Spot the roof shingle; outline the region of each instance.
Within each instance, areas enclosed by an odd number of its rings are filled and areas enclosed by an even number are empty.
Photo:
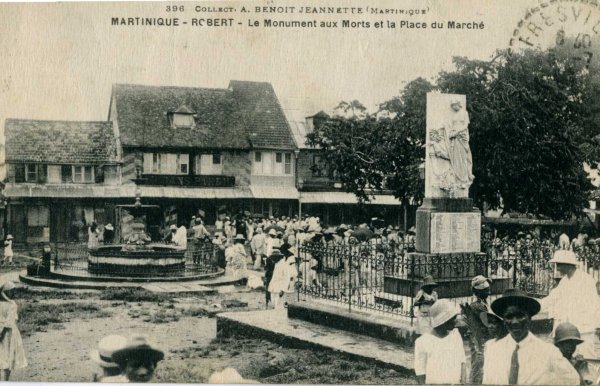
[[[88,163],[94,164],[110,162],[117,162],[117,150],[111,122],[69,121],[55,121],[12,119],[5,119],[6,157],[6,162],[33,162],[56,163],[60,164],[75,163],[79,164]]]
[[[294,145],[289,126],[270,83],[266,83],[231,81],[229,89],[218,89],[164,86],[151,86],[119,84],[113,86],[113,98],[115,98],[117,119],[122,146],[190,148],[194,147],[224,149],[273,148],[280,149],[293,149]],[[169,115],[183,110],[195,113],[196,126],[192,127],[172,127]]]

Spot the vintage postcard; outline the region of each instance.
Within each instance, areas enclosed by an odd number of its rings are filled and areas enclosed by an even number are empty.
[[[600,301],[596,287],[600,274],[600,236],[596,202],[600,197],[600,0],[562,0],[174,1],[162,2],[0,3],[0,344],[0,380],[17,382],[391,384],[598,384],[600,363]]]

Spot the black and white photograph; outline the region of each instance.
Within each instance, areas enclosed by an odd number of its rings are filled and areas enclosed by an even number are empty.
[[[600,385],[600,0],[398,0],[334,1],[224,0],[149,2],[0,2],[0,381],[33,383],[290,384],[345,384]]]

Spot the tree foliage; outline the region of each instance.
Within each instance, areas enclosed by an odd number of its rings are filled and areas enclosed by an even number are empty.
[[[434,84],[421,78],[409,82],[398,96],[381,104],[379,114],[367,114],[358,101],[340,103],[339,108],[352,113],[350,117],[337,117],[327,120],[309,136],[307,143],[322,147],[327,164],[331,165],[348,190],[367,201],[373,189],[392,189],[395,195],[405,203],[411,198],[421,199],[423,192],[423,181],[419,177],[419,167],[425,159],[426,94],[434,89],[447,93],[466,94],[470,120],[470,141],[475,179],[470,192],[479,207],[500,208],[505,212],[518,212],[561,219],[581,214],[586,205],[591,186],[582,168],[583,161],[596,159],[600,154],[600,71],[559,50],[545,51],[528,51],[518,54],[500,50],[491,62],[454,57],[455,70],[440,73]]]

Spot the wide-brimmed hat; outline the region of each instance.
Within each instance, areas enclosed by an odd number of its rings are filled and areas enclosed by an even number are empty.
[[[10,234],[9,234],[6,239],[8,240],[12,240],[13,238],[14,237]]]
[[[131,337],[123,347],[115,351],[112,355],[113,361],[120,364],[126,363],[131,358],[139,357],[149,359],[154,362],[158,362],[164,358],[164,352],[155,347],[143,336],[136,335]]]
[[[557,250],[554,254],[552,259],[549,261],[550,263],[563,264],[578,265],[578,261],[576,257],[575,253],[569,250]]]
[[[170,225],[169,229],[172,230],[177,230],[177,226],[173,224],[171,225]]]
[[[111,223],[106,224],[104,227],[106,230],[114,230],[114,229]]]
[[[482,312],[481,312],[479,316],[481,321],[484,325],[484,326],[489,327],[491,323],[491,320],[495,320],[500,323],[502,323],[503,319],[499,316],[492,312],[486,311]]]
[[[472,279],[471,284],[472,289],[482,290],[486,289],[490,287],[491,280],[482,275],[477,275],[479,276],[476,276]]]
[[[108,335],[101,339],[98,344],[98,349],[91,352],[90,355],[91,359],[102,367],[105,368],[115,368],[120,366],[113,360],[112,356],[114,352],[121,349],[125,347],[127,343],[127,339],[125,337],[118,335]]]
[[[555,331],[554,340],[554,344],[564,341],[571,340],[576,341],[578,345],[583,342],[579,331],[576,326],[567,322],[565,322],[558,325]]]
[[[440,326],[459,314],[458,306],[445,299],[440,299],[433,304],[430,309],[429,314],[433,328]]]
[[[541,306],[539,302],[535,299],[526,295],[525,293],[518,289],[507,289],[500,298],[496,299],[491,305],[492,311],[501,317],[508,306],[517,306],[524,309],[531,316],[536,315],[540,310]]]
[[[276,236],[277,234],[276,230],[272,228],[271,228],[268,233],[268,235],[271,235]]]
[[[279,248],[273,248],[270,256],[279,256],[283,257],[284,256],[282,252],[281,252]]]
[[[431,275],[427,275],[424,279],[424,281],[421,287],[429,287],[427,286],[434,287],[438,287],[438,283],[434,281],[433,277]]]
[[[245,241],[245,237],[241,234],[237,234],[234,239],[235,240],[241,241]]]

